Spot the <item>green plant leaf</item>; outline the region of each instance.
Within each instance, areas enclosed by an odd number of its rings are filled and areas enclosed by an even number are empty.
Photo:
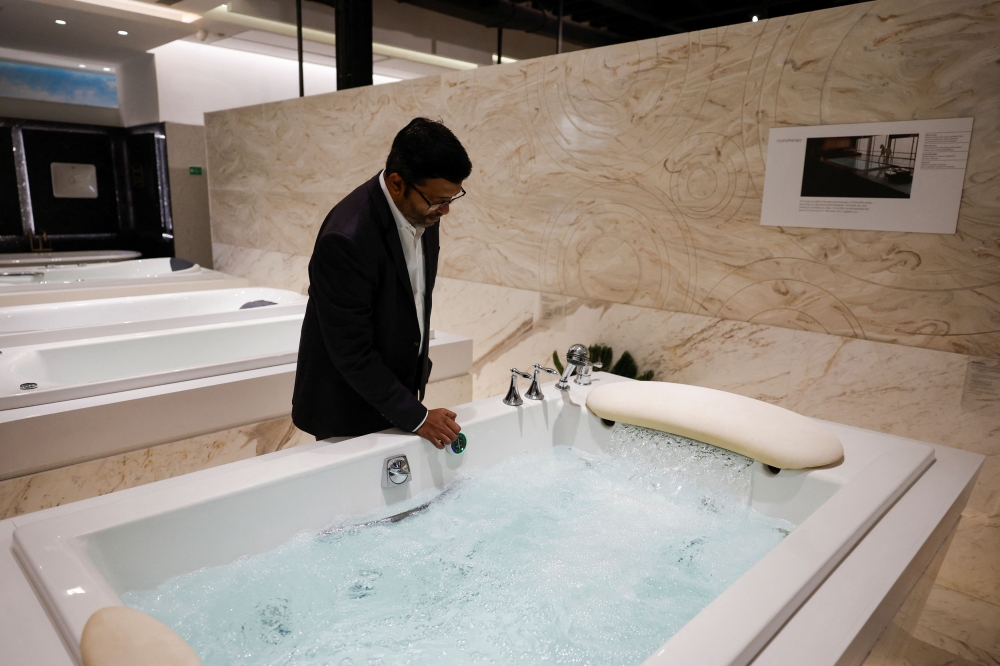
[[[557,351],[553,351],[552,358],[555,369],[560,373],[560,375],[564,372],[564,368],[562,364],[559,359]]]
[[[652,370],[647,370],[649,371],[644,372],[637,377],[637,380],[642,381],[649,381],[653,379],[654,373]]]
[[[602,369],[606,371],[611,368],[611,361],[613,352],[611,347],[603,344],[602,342],[589,347],[589,357],[591,362],[594,363],[600,362],[602,365]]]
[[[614,365],[610,371],[613,374],[633,379],[638,375],[638,367],[631,354],[626,350]]]
[[[602,363],[602,367],[605,371],[612,367],[613,353],[612,347],[608,346],[605,346],[602,353],[600,358],[598,360]]]

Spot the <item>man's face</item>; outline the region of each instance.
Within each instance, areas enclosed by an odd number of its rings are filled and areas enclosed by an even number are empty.
[[[427,179],[422,185],[411,185],[408,192],[405,184],[399,174],[394,173],[386,175],[386,185],[393,200],[399,210],[410,223],[419,228],[427,228],[439,222],[442,216],[448,214],[449,208],[448,202],[462,192],[461,183],[456,184],[442,178]],[[434,206],[441,203],[445,205]]]

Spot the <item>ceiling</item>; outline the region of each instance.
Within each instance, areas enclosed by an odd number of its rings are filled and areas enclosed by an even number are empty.
[[[115,66],[160,45],[193,35],[203,26],[209,31],[211,41],[245,32],[245,28],[204,20],[189,24],[68,0],[0,0],[0,58],[19,59],[16,52],[28,52],[66,59],[62,64],[68,67],[74,62],[91,67]],[[633,40],[745,22],[755,15],[766,18],[851,4],[856,0],[775,0],[751,2],[744,0],[688,0],[684,2],[670,2],[663,0],[563,0],[565,17],[591,36],[596,32],[605,35],[598,40],[604,43]],[[448,6],[467,12],[473,8],[496,13],[514,5],[543,14],[554,15],[558,10],[559,0],[434,0],[436,11],[456,15]],[[181,0],[170,5],[174,8],[202,13],[217,5],[221,0]],[[541,32],[549,31],[554,22],[550,20]],[[118,35],[119,30],[127,31],[128,35]],[[56,24],[55,20],[66,21],[65,25]]]
[[[564,18],[576,24],[606,32],[609,38],[605,42],[631,41],[671,34],[682,33],[751,21],[754,15],[760,19],[777,17],[859,3],[859,0],[687,0],[681,2],[662,0],[562,0]],[[512,13],[511,6],[539,10],[551,15],[557,15],[560,0],[398,0],[416,4],[455,16],[477,12],[484,16],[491,15],[494,25],[503,24],[503,15]],[[597,45],[601,40],[583,33],[583,37]],[[548,32],[554,24],[550,23],[539,32]]]
[[[46,54],[78,61],[82,64],[102,64],[114,66],[157,46],[192,34],[197,28],[180,22],[149,18],[133,13],[108,11],[98,12],[102,8],[77,2],[51,4],[26,0],[0,0],[0,49]],[[66,21],[65,25],[56,24],[56,20]],[[126,31],[128,35],[118,35],[119,30]]]
[[[663,0],[563,0],[564,15],[574,21],[588,24],[592,27],[607,30],[632,40],[700,30],[750,21],[754,15],[760,19],[771,18],[853,4],[857,4],[860,0],[761,0],[757,1],[735,0],[687,0],[683,2],[671,2]],[[558,11],[559,0],[527,0],[518,2],[554,13]]]

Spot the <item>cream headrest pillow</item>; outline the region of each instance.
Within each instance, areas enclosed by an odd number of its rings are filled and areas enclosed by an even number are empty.
[[[201,660],[188,644],[171,629],[158,620],[139,611],[122,606],[109,606],[94,612],[87,621],[81,637],[80,648],[83,666],[202,666]]]
[[[781,469],[802,469],[830,464],[843,459],[843,448],[838,438],[826,427],[806,417],[765,402],[718,390],[675,383],[630,381],[614,383],[594,389],[587,398],[587,407],[600,418],[668,432],[718,446]]]

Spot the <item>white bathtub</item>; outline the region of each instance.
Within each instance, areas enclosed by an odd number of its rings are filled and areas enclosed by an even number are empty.
[[[192,264],[164,258],[101,264],[88,264],[81,266],[0,268],[0,307],[178,292],[246,287],[248,281]]]
[[[0,411],[94,396],[291,363],[296,361],[302,314],[283,317],[80,340],[10,348],[0,355]]]
[[[150,279],[188,279],[201,273],[202,269],[199,265],[168,258],[155,258],[109,263],[101,263],[0,269],[0,290],[17,290],[47,288],[65,288],[70,284],[90,283],[98,281]]]
[[[302,314],[298,314],[125,335],[113,335],[0,349],[0,480],[10,478],[289,415]],[[427,396],[451,378],[467,377],[472,365],[472,340],[440,331],[431,331],[430,356],[434,363]],[[26,381],[39,385],[34,389],[19,389]],[[465,400],[455,400],[437,406],[449,406]],[[269,306],[243,312],[268,310]]]
[[[0,308],[0,350],[11,347],[109,335],[114,335],[298,314],[304,314],[307,297],[291,291],[259,288],[226,289],[28,305]],[[272,303],[261,307],[245,307],[263,302]]]
[[[0,254],[0,268],[5,268],[23,266],[42,266],[85,263],[95,263],[116,262],[139,259],[142,255],[138,252],[127,250],[96,250],[94,251],[70,251],[15,253]]]
[[[392,430],[336,444],[320,443],[146,487],[123,501],[101,498],[76,511],[56,511],[14,524],[13,549],[74,660],[85,621],[100,607],[121,604],[120,595],[128,591],[153,588],[173,576],[270,550],[303,530],[318,530],[338,518],[367,513],[405,500],[424,490],[443,487],[462,472],[485,468],[511,456],[563,444],[597,453],[607,444],[610,430],[584,408],[587,389],[574,385],[567,395],[549,385],[546,400],[511,409],[495,398],[455,408],[470,445],[464,456],[449,456],[415,436]],[[906,581],[927,565],[926,551],[933,553],[957,520],[983,457],[829,423],[844,444],[845,461],[829,468],[771,474],[755,464],[751,504],[760,512],[798,524],[792,533],[649,658],[648,664],[734,665],[750,663],[833,664],[854,649],[873,623],[881,625],[861,651],[858,664],[908,592]],[[407,454],[413,472],[410,484],[385,490],[379,484],[386,456]],[[831,584],[841,600],[816,606]],[[808,649],[819,631],[823,633],[824,653]],[[622,380],[598,372],[595,385]],[[838,575],[839,569],[859,570],[866,575]]]

